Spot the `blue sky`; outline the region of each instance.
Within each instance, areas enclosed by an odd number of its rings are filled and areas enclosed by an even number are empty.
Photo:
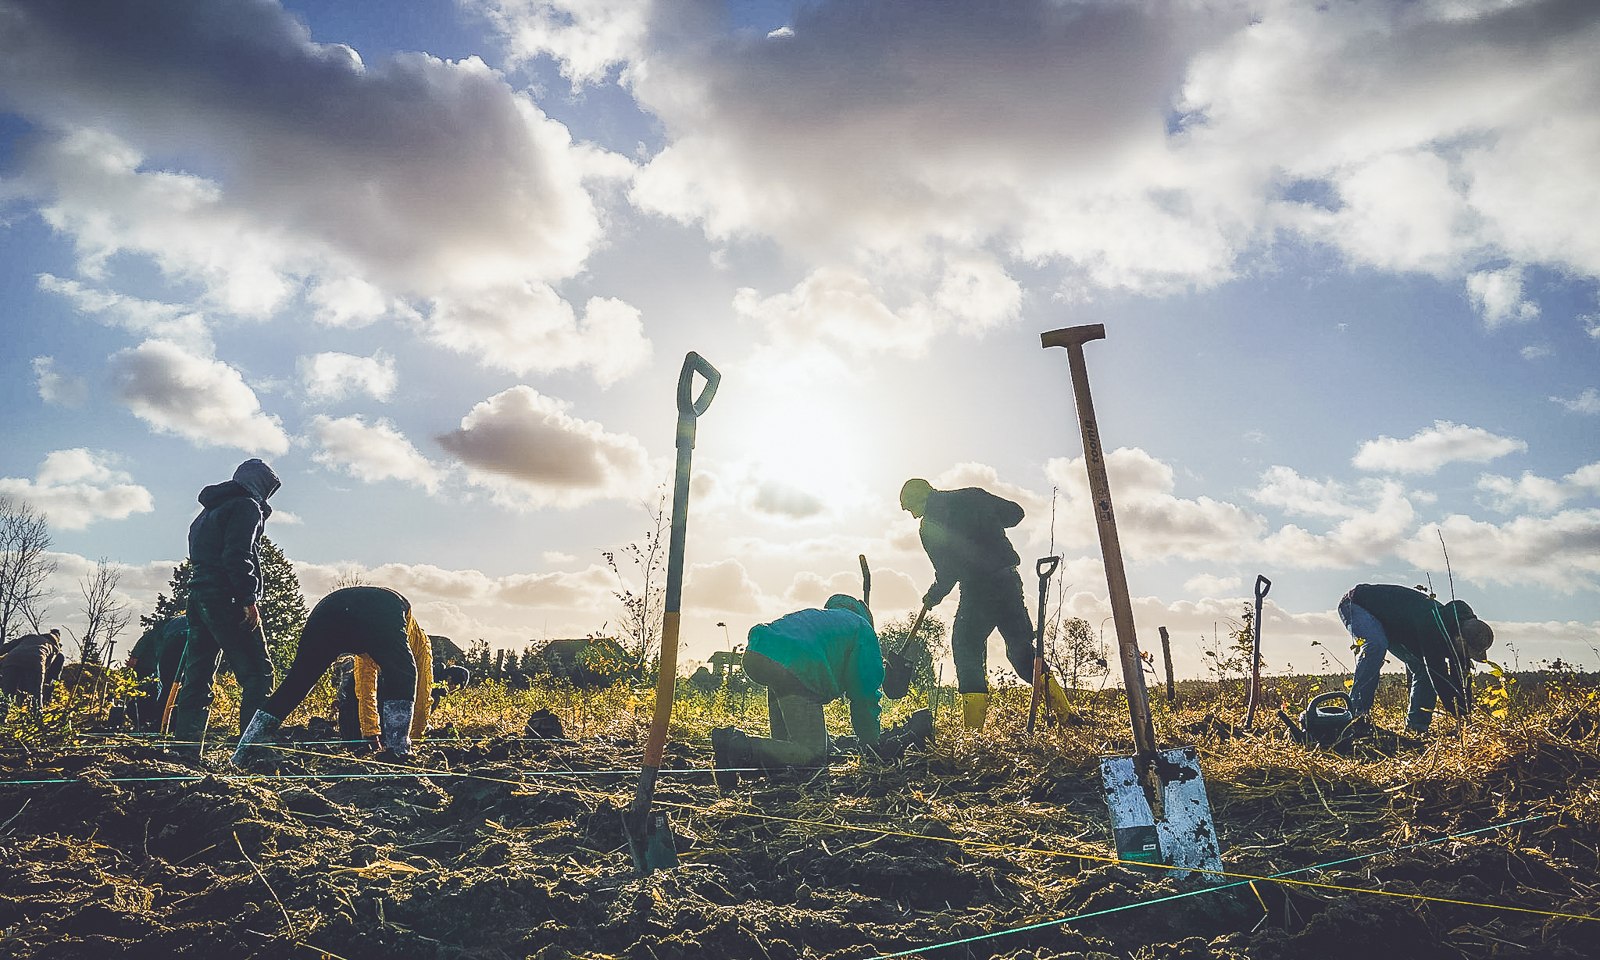
[[[673,390],[683,353],[696,349],[724,372],[723,388],[700,426],[683,611],[688,657],[697,659],[750,626],[856,585],[856,554],[872,559],[879,616],[910,613],[932,575],[895,493],[906,477],[986,487],[1022,502],[1029,516],[1013,537],[1024,558],[1063,553],[1064,612],[1101,624],[1108,613],[1064,354],[1039,348],[1040,331],[1098,321],[1109,335],[1086,349],[1141,638],[1168,626],[1181,671],[1200,672],[1200,638],[1239,612],[1258,572],[1273,579],[1264,636],[1271,666],[1317,666],[1315,642],[1345,647],[1333,607],[1354,582],[1448,583],[1438,533],[1449,547],[1457,592],[1498,628],[1502,660],[1600,662],[1600,233],[1598,9],[1576,2],[1295,2],[922,4],[480,0],[415,3],[0,3],[1,490],[50,516],[60,570],[55,618],[74,623],[77,579],[101,556],[123,565],[126,597],[145,608],[181,557],[197,490],[259,454],[284,476],[269,531],[295,562],[311,600],[350,570],[408,593],[430,631],[505,645],[608,628],[620,614],[599,552],[638,537],[672,464]]]

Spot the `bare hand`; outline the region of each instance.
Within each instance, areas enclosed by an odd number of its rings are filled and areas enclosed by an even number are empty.
[[[259,610],[257,604],[252,603],[244,608],[244,612],[243,625],[252,630],[259,626],[260,622]]]

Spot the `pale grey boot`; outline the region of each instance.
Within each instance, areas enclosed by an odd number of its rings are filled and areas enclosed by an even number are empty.
[[[411,752],[410,730],[414,705],[411,700],[391,700],[380,703],[380,722],[382,741],[385,748],[398,756],[408,756]]]
[[[240,767],[254,754],[258,752],[252,748],[266,739],[279,728],[281,721],[262,710],[257,710],[241,736],[237,747],[232,757],[233,766]]]

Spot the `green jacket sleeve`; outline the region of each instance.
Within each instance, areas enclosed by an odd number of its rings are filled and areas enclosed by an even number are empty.
[[[856,736],[862,743],[875,746],[879,741],[881,725],[881,689],[884,677],[882,654],[878,638],[872,626],[863,621],[856,635],[845,692],[850,704],[851,725]]]

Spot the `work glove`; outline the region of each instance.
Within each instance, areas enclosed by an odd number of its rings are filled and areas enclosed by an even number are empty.
[[[938,605],[946,598],[953,588],[954,584],[947,585],[936,580],[923,597],[924,604],[931,608]]]

